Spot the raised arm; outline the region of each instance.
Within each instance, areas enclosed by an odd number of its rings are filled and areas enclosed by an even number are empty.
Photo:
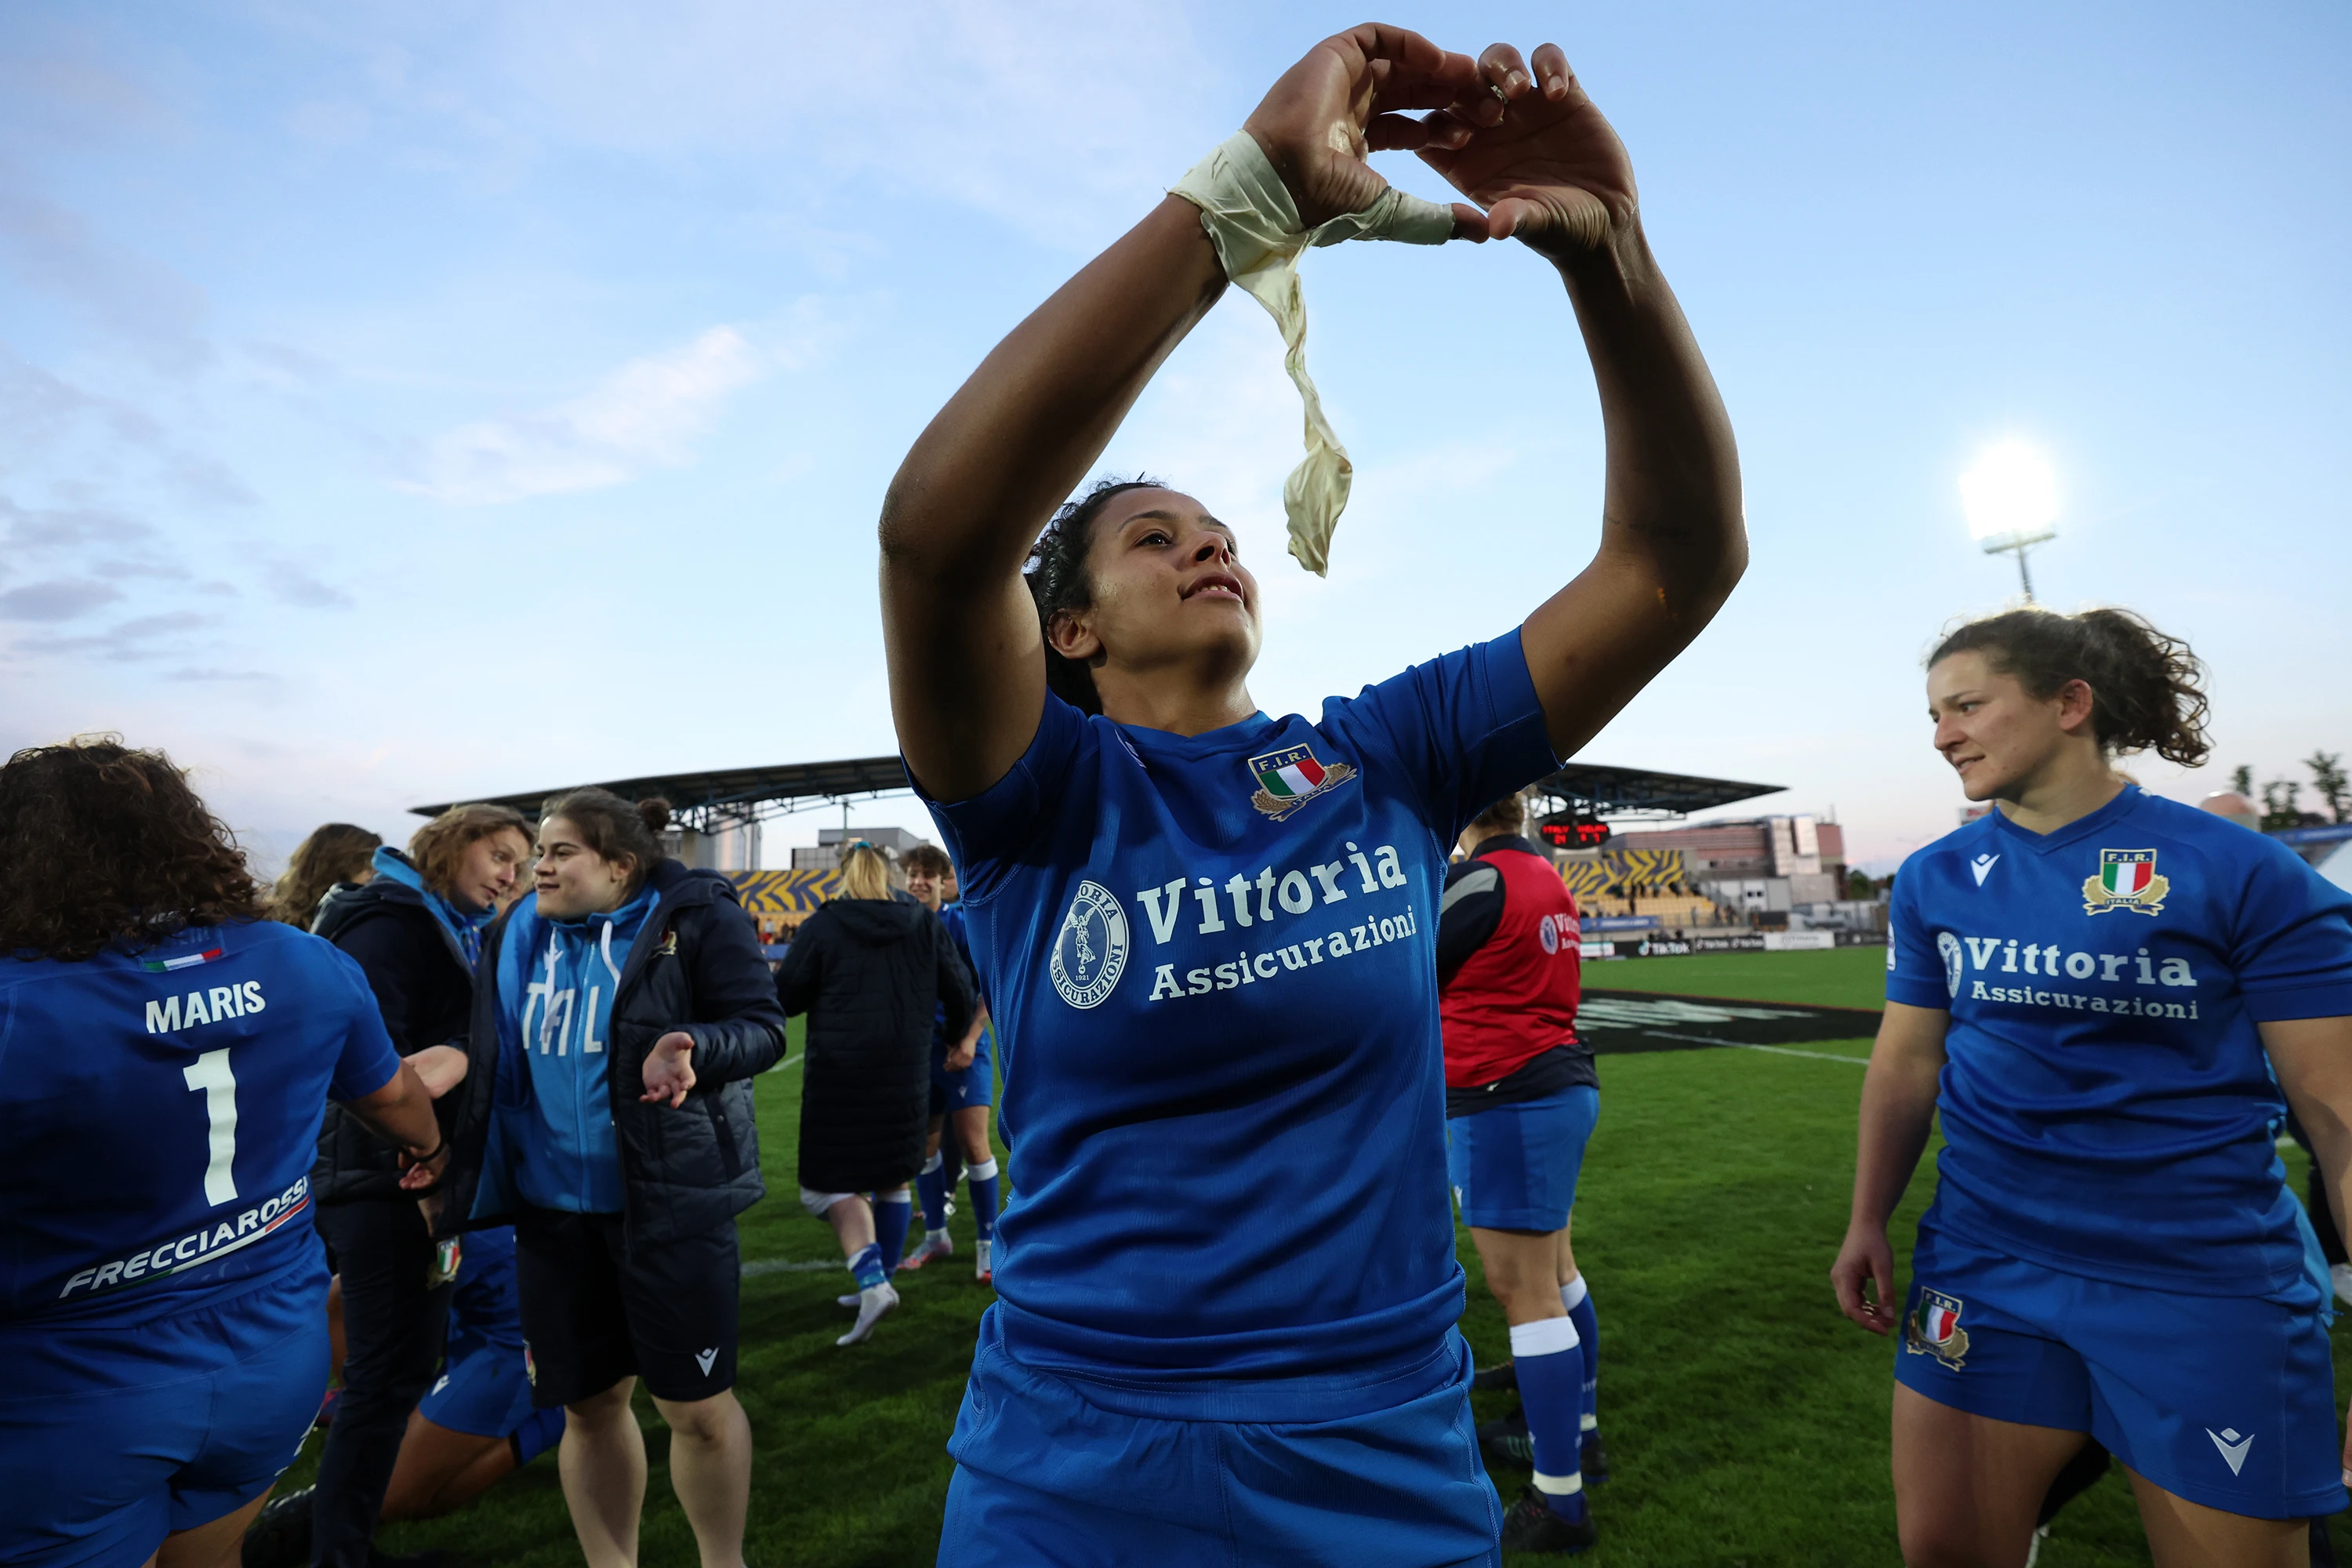
[[[953,802],[982,792],[1009,771],[1034,739],[1046,689],[1041,633],[1020,571],[1027,552],[1055,508],[1085,477],[1159,365],[1222,295],[1227,280],[1195,206],[1172,195],[1063,287],[997,346],[919,437],[888,489],[880,525],[883,619],[898,736],[916,780],[936,798]],[[1246,123],[1285,180],[1307,226],[1371,204],[1386,185],[1360,159],[1363,146],[1420,147],[1429,133],[1394,110],[1452,105],[1477,85],[1474,62],[1402,30],[1369,25],[1326,40],[1281,79]],[[1484,217],[1464,207],[1456,218],[1485,235]]]
[[[1700,352],[1643,237],[1632,169],[1622,142],[1576,80],[1560,48],[1547,43],[1534,53],[1532,73],[1507,45],[1490,47],[1479,64],[1510,100],[1501,124],[1477,130],[1461,147],[1428,146],[1420,154],[1466,195],[1486,205],[1493,237],[1518,237],[1557,266],[1574,307],[1597,384],[1607,439],[1601,541],[1592,562],[1524,622],[1521,642],[1558,755],[1573,755],[1707,625],[1744,571],[1747,556],[1736,446],[1726,412]]]

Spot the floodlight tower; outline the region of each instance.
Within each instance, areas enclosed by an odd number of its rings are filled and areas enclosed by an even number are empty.
[[[2026,604],[2035,602],[2026,555],[2032,547],[2053,540],[2059,509],[2055,476],[2045,456],[2026,443],[2011,439],[1990,447],[1960,479],[1959,486],[1971,535],[1979,541],[1987,553],[2014,553]]]

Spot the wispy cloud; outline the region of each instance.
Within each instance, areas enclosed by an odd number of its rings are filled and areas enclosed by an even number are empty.
[[[189,638],[216,626],[223,618],[215,614],[188,611],[137,616],[100,633],[65,637],[48,636],[20,639],[10,651],[18,656],[77,655],[112,662],[131,662],[189,652]]]
[[[731,395],[760,378],[768,364],[736,328],[712,327],[679,348],[632,360],[609,374],[590,393],[541,412],[468,424],[432,440],[408,489],[453,505],[498,504],[533,496],[597,489],[624,482],[650,468],[678,466],[692,460],[692,444]]]
[[[204,291],[172,268],[105,235],[85,216],[35,191],[18,171],[0,163],[0,256],[23,280],[74,305],[129,348],[158,368],[177,374],[201,370],[213,360],[214,351],[200,331],[205,310]]]
[[[70,578],[37,582],[0,594],[0,620],[43,623],[55,623],[75,619],[123,597],[121,590],[110,583],[89,578]]]

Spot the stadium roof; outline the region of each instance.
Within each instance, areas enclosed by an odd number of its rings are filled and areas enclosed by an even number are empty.
[[[886,756],[662,774],[595,782],[627,801],[658,795],[670,802],[676,820],[698,829],[764,819],[817,804],[832,804],[907,791],[910,786],[900,758]],[[1596,816],[1681,816],[1777,792],[1784,787],[1578,763],[1568,765],[1533,786],[1538,791]],[[487,797],[535,818],[542,802],[576,784]],[[436,816],[451,802],[411,807],[417,816]]]
[[[675,820],[698,829],[758,820],[800,808],[803,804],[833,803],[905,791],[911,787],[900,757],[889,755],[824,762],[677,773],[594,783],[630,801],[658,795],[670,801]],[[551,796],[591,781],[486,798],[535,818],[541,805]],[[446,803],[410,808],[416,815],[433,816],[447,807]]]
[[[1561,801],[1565,809],[1579,810],[1598,816],[1678,816],[1778,792],[1787,787],[1578,763],[1572,763],[1532,786],[1535,791]]]

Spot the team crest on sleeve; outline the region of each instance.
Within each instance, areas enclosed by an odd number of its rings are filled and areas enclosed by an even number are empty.
[[[2098,872],[2082,884],[2087,915],[2125,909],[2152,916],[2159,914],[2169,888],[2168,879],[2156,872],[2157,851],[2153,849],[2118,850],[2102,848]]]
[[[1347,763],[1320,763],[1307,745],[1298,745],[1249,758],[1247,767],[1259,786],[1252,797],[1252,805],[1276,821],[1282,820],[1315,798],[1338,787],[1354,777],[1357,771]]]
[[[1089,879],[1081,881],[1055,934],[1049,968],[1055,986],[1064,1001],[1076,1009],[1091,1009],[1108,998],[1123,973],[1129,952],[1129,926],[1123,908],[1116,897],[1101,885]]]
[[[1961,942],[1954,933],[1948,931],[1937,933],[1937,946],[1947,979],[1948,995],[1957,998],[1963,976],[1964,954]]]
[[[1961,1370],[1969,1344],[1969,1337],[1958,1322],[1964,1305],[1960,1300],[1935,1290],[1922,1289],[1917,1305],[1906,1326],[1905,1346],[1908,1353],[1931,1354],[1948,1369]]]

